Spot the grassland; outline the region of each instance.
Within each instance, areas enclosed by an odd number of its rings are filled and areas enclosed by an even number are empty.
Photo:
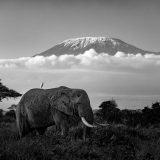
[[[62,137],[59,132],[52,128],[51,128],[42,136],[37,135],[36,132],[30,134],[22,139],[18,139],[14,120],[13,122],[0,122],[0,159],[3,160],[80,160],[84,159],[93,160],[160,160],[160,127],[158,124],[155,126],[151,126],[148,128],[141,127],[133,128],[118,124],[113,124],[108,127],[100,127],[92,130],[90,135],[85,143],[81,138],[82,127],[72,128],[69,134],[67,137]]]

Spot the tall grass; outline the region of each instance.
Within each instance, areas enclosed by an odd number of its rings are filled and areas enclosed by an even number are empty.
[[[97,128],[92,130],[85,143],[81,138],[82,129],[80,126],[76,128],[72,128],[69,133],[68,137],[62,137],[59,132],[52,129],[48,130],[43,136],[40,136],[35,133],[32,133],[21,139],[18,139],[17,134],[16,128],[14,127],[14,123],[0,123],[0,159],[7,160],[78,160],[82,159],[103,160],[141,160],[152,159],[156,160],[160,159],[160,128],[131,128],[124,126],[117,125],[113,125],[107,128]]]

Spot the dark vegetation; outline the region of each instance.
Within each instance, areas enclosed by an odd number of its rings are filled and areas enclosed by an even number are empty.
[[[20,96],[22,95],[14,90],[10,89],[2,84],[1,79],[0,80],[0,101],[1,103],[2,99],[7,98],[16,98]]]
[[[92,129],[90,134],[85,143],[82,139],[82,129],[81,125],[75,128],[71,128],[69,132],[68,136],[64,137],[60,135],[60,131],[55,128],[54,126],[49,128],[43,136],[38,135],[36,131],[32,133],[21,139],[18,139],[18,135],[15,122],[15,114],[13,110],[8,111],[4,116],[3,111],[4,110],[0,110],[0,160],[59,160],[84,160],[82,159],[93,160],[160,160],[160,103],[156,102],[150,107],[145,107],[141,110],[120,110],[114,100],[113,100],[103,102],[99,107],[99,110],[94,110],[94,114],[96,122],[108,122],[110,125],[106,127],[99,127]]]
[[[95,117],[101,121],[106,121],[110,123],[119,124],[123,124],[129,127],[148,127],[156,125],[160,123],[160,102],[156,101],[158,102],[153,103],[151,107],[144,107],[141,111],[140,109],[136,110],[131,110],[127,109],[121,110],[118,108],[116,103],[115,100],[109,100],[111,101],[106,101],[102,103],[99,107],[100,109],[96,111],[95,112]]]

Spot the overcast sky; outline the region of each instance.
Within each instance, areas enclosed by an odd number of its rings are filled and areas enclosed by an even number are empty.
[[[159,43],[160,41],[160,34],[159,30],[160,26],[160,0],[0,0],[0,58],[15,58],[23,56],[30,56],[43,51],[66,39],[70,38],[88,36],[108,36],[117,38],[137,46],[143,49],[155,51],[160,51]]]
[[[122,53],[118,53],[114,56],[110,56],[104,53],[98,55],[95,51],[91,49],[82,55],[74,56],[64,56],[58,57],[54,56],[47,58],[40,57],[36,58],[30,58],[28,57],[46,50],[63,41],[68,38],[72,38],[90,36],[102,36],[118,38],[126,42],[136,46],[142,49],[153,51],[160,51],[160,34],[159,30],[160,26],[160,1],[152,0],[76,0],[0,0],[0,77],[5,85],[22,93],[24,93],[31,88],[40,86],[41,82],[45,82],[44,88],[56,87],[62,85],[64,85],[75,88],[84,88],[88,93],[93,107],[97,107],[101,102],[109,97],[120,96],[131,96],[135,97],[142,96],[149,96],[152,102],[151,96],[160,95],[160,56],[150,55],[125,55]],[[125,98],[127,102],[121,103],[121,108],[126,108],[129,104],[133,106],[135,102],[143,104],[136,99],[133,104]]]

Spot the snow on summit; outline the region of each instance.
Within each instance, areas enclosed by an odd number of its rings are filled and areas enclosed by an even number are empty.
[[[110,41],[114,46],[120,44],[113,39],[104,37],[81,37],[83,38],[78,38],[68,39],[62,42],[63,45],[64,43],[64,46],[70,46],[76,49],[77,48],[83,48],[91,44],[99,43],[100,44],[105,45],[106,42],[108,41],[108,42]]]

